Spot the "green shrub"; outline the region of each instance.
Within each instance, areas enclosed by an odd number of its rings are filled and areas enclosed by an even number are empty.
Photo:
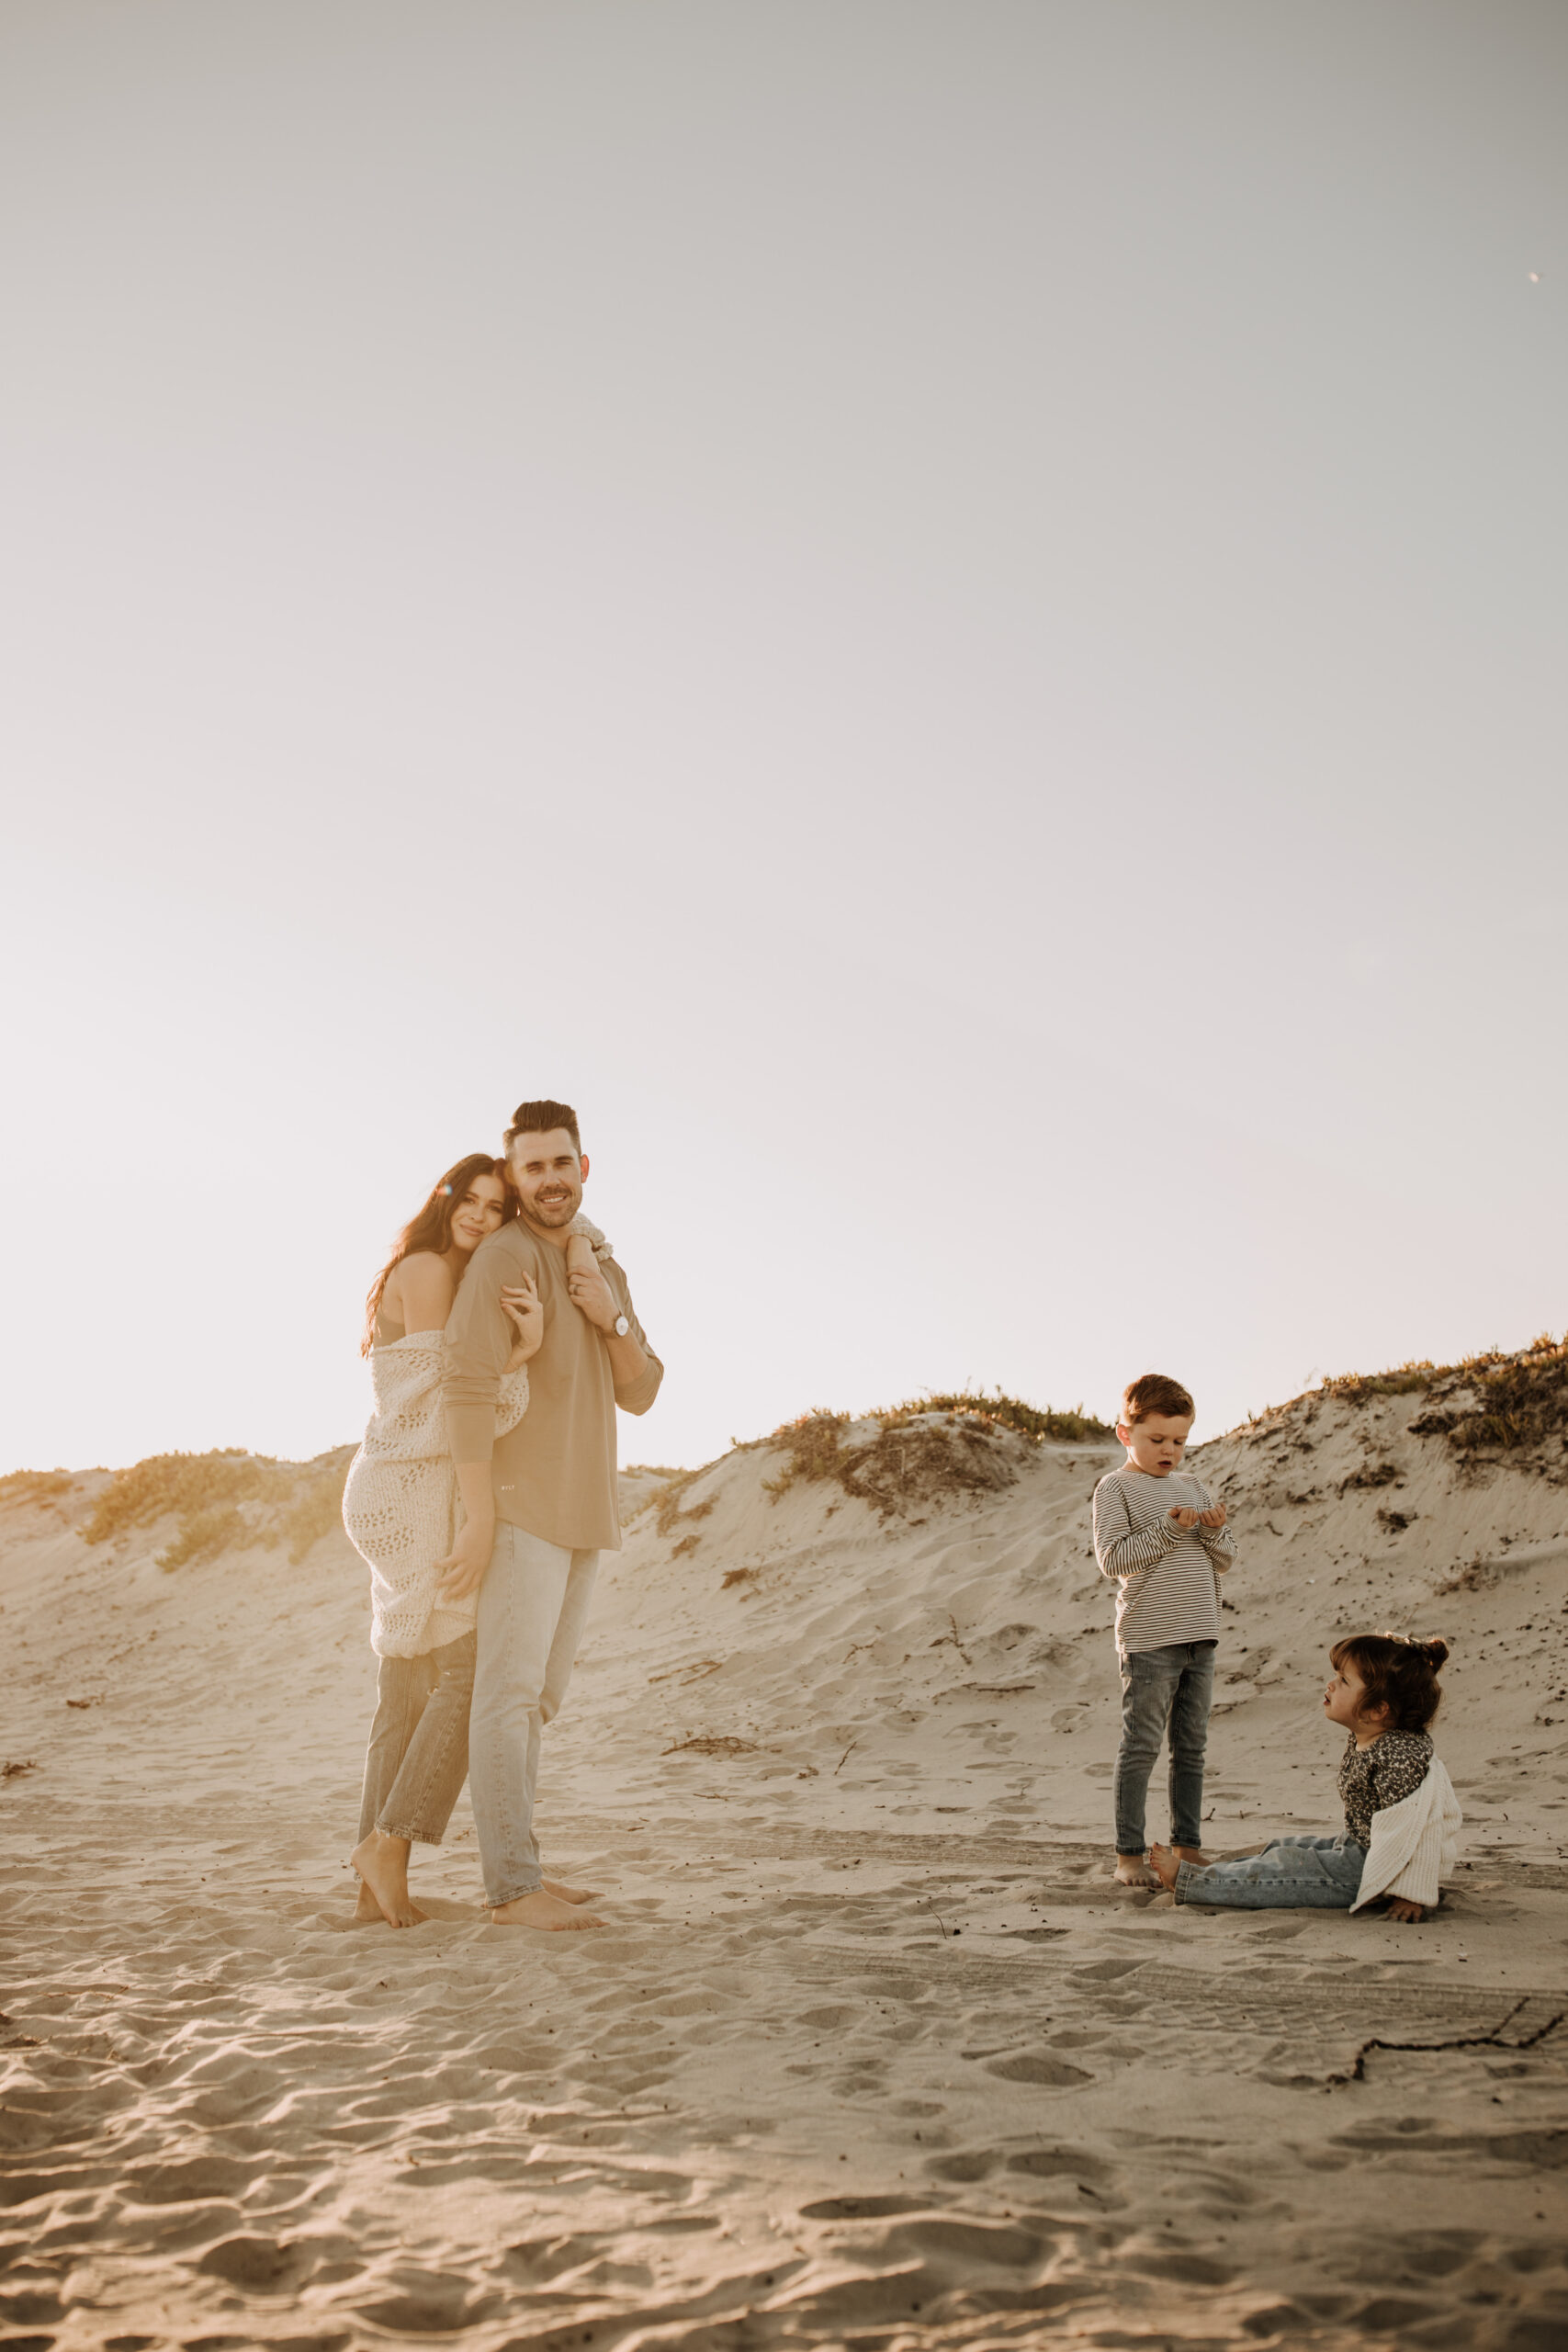
[[[1517,1353],[1491,1350],[1444,1366],[1417,1361],[1381,1374],[1344,1375],[1324,1381],[1322,1393],[1352,1402],[1432,1390],[1442,1383],[1462,1383],[1477,1393],[1473,1406],[1439,1405],[1411,1425],[1416,1434],[1443,1434],[1455,1451],[1464,1454],[1492,1449],[1513,1451],[1568,1429],[1568,1334],[1560,1340],[1546,1332]]]
[[[1399,1367],[1381,1374],[1370,1375],[1351,1374],[1324,1380],[1321,1393],[1359,1403],[1375,1396],[1397,1396],[1427,1390],[1453,1367],[1437,1367],[1425,1360],[1409,1362]]]
[[[662,1537],[671,1534],[677,1524],[706,1518],[714,1510],[714,1498],[709,1498],[688,1512],[682,1510],[682,1498],[710,1464],[691,1470],[672,1473],[650,1498],[655,1513],[657,1532]]]
[[[15,1501],[26,1503],[39,1502],[68,1493],[73,1486],[72,1475],[57,1468],[53,1471],[18,1470],[0,1476],[0,1502]]]
[[[1014,1482],[1014,1464],[996,1446],[996,1432],[1005,1428],[1035,1444],[1049,1440],[1070,1442],[1104,1441],[1113,1430],[1078,1410],[1059,1414],[998,1392],[931,1393],[863,1418],[876,1421],[875,1436],[854,1444],[844,1443],[852,1417],[821,1408],[779,1428],[766,1442],[787,1457],[778,1476],[764,1482],[764,1489],[775,1501],[799,1482],[834,1481],[847,1493],[872,1503],[883,1517],[959,1494],[993,1491]]]
[[[87,1543],[96,1544],[173,1516],[176,1531],[157,1559],[169,1571],[245,1544],[271,1548],[287,1543],[293,1563],[300,1563],[313,1544],[339,1523],[344,1483],[354,1449],[344,1446],[307,1464],[286,1463],[230,1449],[199,1455],[179,1453],[154,1456],[116,1473],[97,1498],[82,1531]]]
[[[1447,1432],[1449,1444],[1462,1453],[1488,1448],[1514,1450],[1568,1429],[1568,1334],[1559,1342],[1545,1334],[1517,1355],[1477,1358],[1464,1368],[1479,1396],[1475,1408],[1460,1414]]]
[[[1081,1404],[1068,1412],[1038,1408],[1021,1399],[1006,1395],[999,1388],[993,1392],[977,1391],[931,1393],[876,1415],[885,1429],[926,1412],[942,1411],[970,1415],[1010,1429],[1032,1442],[1088,1442],[1111,1441],[1114,1436],[1114,1426],[1085,1414]]]
[[[818,1408],[774,1430],[767,1443],[786,1453],[786,1465],[776,1478],[763,1481],[763,1491],[776,1499],[798,1481],[842,1479],[841,1434],[849,1426],[849,1415]]]

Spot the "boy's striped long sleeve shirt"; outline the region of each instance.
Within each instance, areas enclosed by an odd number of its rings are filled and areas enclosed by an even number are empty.
[[[1172,1508],[1210,1509],[1213,1500],[1196,1476],[1177,1471],[1160,1479],[1128,1465],[1103,1477],[1095,1489],[1093,1503],[1094,1548],[1100,1572],[1117,1585],[1116,1635],[1118,1650],[1123,1656],[1179,1644],[1218,1639],[1219,1600],[1217,1577],[1235,1559],[1235,1544],[1228,1527],[1183,1529],[1168,1516]]]

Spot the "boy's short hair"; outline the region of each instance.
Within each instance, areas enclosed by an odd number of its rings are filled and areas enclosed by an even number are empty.
[[[1122,1395],[1121,1419],[1125,1426],[1134,1426],[1141,1420],[1156,1414],[1171,1417],[1194,1417],[1195,1408],[1191,1396],[1179,1382],[1166,1375],[1152,1373],[1142,1376],[1127,1386]]]
[[[504,1133],[507,1153],[518,1134],[533,1133],[545,1134],[562,1128],[570,1133],[578,1157],[582,1155],[577,1114],[570,1105],[550,1099],[521,1102],[515,1109],[512,1122]]]

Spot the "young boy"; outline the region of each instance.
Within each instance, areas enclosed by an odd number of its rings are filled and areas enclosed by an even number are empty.
[[[1145,1810],[1148,1782],[1168,1723],[1171,1841],[1178,1857],[1200,1863],[1203,1765],[1219,1623],[1218,1576],[1235,1556],[1224,1502],[1215,1504],[1198,1478],[1179,1472],[1195,1410],[1190,1394],[1168,1376],[1150,1374],[1126,1388],[1116,1434],[1127,1450],[1127,1464],[1100,1481],[1093,1497],[1094,1549],[1101,1573],[1117,1585],[1116,1632],[1122,1695],[1122,1730],[1113,1784],[1117,1852],[1115,1878],[1122,1885],[1156,1887],[1160,1883],[1146,1867]]]

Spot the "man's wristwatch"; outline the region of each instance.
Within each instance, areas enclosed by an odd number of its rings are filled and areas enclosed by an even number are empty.
[[[628,1336],[631,1329],[628,1317],[624,1314],[618,1314],[615,1318],[607,1336],[625,1338]]]

